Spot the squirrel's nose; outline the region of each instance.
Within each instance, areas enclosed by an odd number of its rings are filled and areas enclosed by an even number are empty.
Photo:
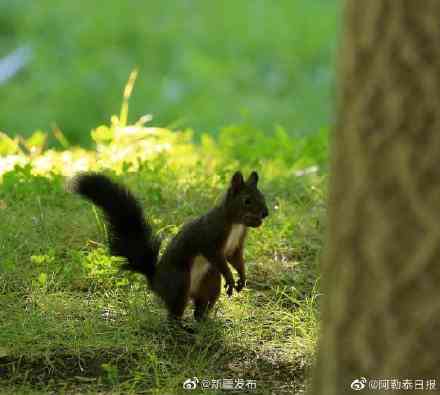
[[[266,207],[264,210],[263,208],[262,217],[263,218],[264,218],[268,216],[269,215],[268,210]]]

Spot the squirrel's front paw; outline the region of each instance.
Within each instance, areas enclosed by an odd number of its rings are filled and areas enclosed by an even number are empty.
[[[237,283],[235,287],[236,291],[239,292],[243,289],[246,283],[246,280],[241,278],[237,280]]]
[[[225,286],[226,292],[229,297],[231,297],[233,293],[233,291],[235,287],[235,285],[233,281],[232,282],[226,283]]]

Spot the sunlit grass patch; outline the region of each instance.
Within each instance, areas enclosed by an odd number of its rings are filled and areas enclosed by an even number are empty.
[[[281,131],[278,137],[264,137],[250,127],[232,127],[218,141],[206,136],[198,143],[193,142],[191,133],[145,126],[148,117],[128,125],[127,96],[120,115],[91,132],[96,148],[88,150],[74,147],[47,150],[40,132],[31,142],[20,138],[0,140],[0,150],[5,154],[0,159],[0,213],[2,220],[0,233],[0,388],[13,393],[25,393],[35,389],[46,392],[178,393],[184,380],[195,376],[208,379],[239,378],[257,380],[257,393],[280,393],[302,389],[314,354],[320,293],[317,262],[321,251],[324,226],[326,183],[325,163],[326,143],[323,134],[319,140],[291,140],[293,148],[287,145],[286,137]],[[201,324],[194,324],[191,309],[186,312],[185,322],[198,330],[194,337],[168,325],[163,307],[147,288],[145,281],[138,275],[127,275],[118,270],[120,259],[110,256],[106,244],[106,227],[101,213],[94,206],[69,193],[66,187],[67,178],[79,171],[102,171],[129,187],[138,198],[154,228],[166,244],[184,223],[211,208],[226,189],[232,173],[238,169],[259,171],[261,188],[267,198],[270,215],[261,228],[250,231],[245,254],[248,284],[241,294],[228,298],[223,294],[210,320]]]

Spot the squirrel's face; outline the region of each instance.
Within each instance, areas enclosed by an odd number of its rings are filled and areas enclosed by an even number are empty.
[[[268,211],[264,196],[257,188],[258,179],[258,175],[254,170],[246,181],[243,178],[241,172],[237,171],[233,176],[228,191],[226,201],[227,207],[232,216],[235,223],[245,224],[245,226],[256,227],[260,226],[264,218],[268,216]]]

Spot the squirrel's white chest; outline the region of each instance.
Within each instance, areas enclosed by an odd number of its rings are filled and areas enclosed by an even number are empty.
[[[209,269],[210,263],[203,256],[199,255],[194,258],[191,269],[190,278],[190,294],[193,294],[198,291],[201,282],[203,278]]]
[[[246,226],[239,224],[232,226],[231,230],[223,248],[223,252],[225,256],[230,256],[235,251],[239,244],[244,232]]]
[[[208,271],[211,264],[205,257],[201,255],[197,255],[194,259],[191,269],[190,278],[190,294],[193,294],[197,292],[203,279],[203,278]],[[223,252],[225,256],[229,256],[235,251],[238,246],[243,235],[245,229],[244,225],[233,225],[223,248]]]

